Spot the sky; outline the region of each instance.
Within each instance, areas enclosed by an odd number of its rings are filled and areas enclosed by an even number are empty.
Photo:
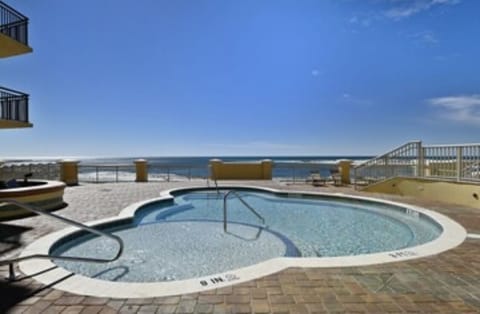
[[[377,155],[413,140],[421,140],[426,144],[439,144],[480,142],[480,18],[480,0],[140,0],[136,2],[119,0],[46,1],[4,0],[29,18],[29,43],[34,51],[30,54],[0,60],[0,85],[30,94],[30,119],[35,127],[26,129],[0,130],[0,157],[23,156],[182,156]]]

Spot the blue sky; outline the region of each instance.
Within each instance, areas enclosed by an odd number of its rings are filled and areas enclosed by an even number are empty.
[[[73,1],[57,0],[30,1],[10,0],[6,2],[30,18],[30,44],[35,51],[31,54],[0,60],[0,85],[30,93],[30,118],[34,125],[31,129],[5,130],[0,131],[0,156],[144,156],[300,155],[379,154],[407,141],[419,139],[429,144],[440,143],[479,142],[480,120],[480,18],[480,1],[472,0],[238,0],[142,1],[94,0]]]

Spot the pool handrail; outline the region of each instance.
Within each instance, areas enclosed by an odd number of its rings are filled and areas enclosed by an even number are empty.
[[[93,228],[74,220],[70,219],[45,211],[39,209],[29,204],[22,203],[13,199],[0,199],[0,204],[11,204],[36,214],[50,217],[61,221],[65,223],[96,235],[106,237],[114,240],[120,245],[117,253],[114,257],[109,259],[85,257],[69,256],[61,256],[49,254],[36,254],[12,258],[4,260],[0,260],[0,266],[9,265],[9,280],[14,282],[15,278],[14,263],[16,263],[24,260],[37,258],[40,259],[53,259],[82,262],[103,263],[107,263],[115,261],[122,255],[124,248],[123,240],[118,236]]]
[[[230,194],[234,194],[240,201],[247,208],[262,221],[262,225],[265,226],[265,219],[252,207],[246,202],[236,190],[229,190],[224,196],[224,204],[223,208],[224,218],[224,230],[226,233],[227,229],[227,200],[230,195]]]

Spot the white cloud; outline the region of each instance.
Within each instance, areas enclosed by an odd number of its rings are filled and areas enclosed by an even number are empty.
[[[428,100],[428,101],[432,106],[436,107],[441,118],[452,121],[460,123],[465,123],[472,124],[480,126],[480,94],[475,94],[473,95],[469,95],[453,96],[433,98]]]
[[[374,12],[369,12],[367,13],[358,13],[348,19],[348,23],[352,25],[366,27],[368,27],[372,24],[377,20],[383,18],[376,13]]]
[[[404,0],[402,1],[390,1],[396,3],[403,3],[403,5],[395,7],[385,12],[385,16],[392,19],[396,20],[400,20],[412,16],[421,12],[426,11],[436,6],[447,5],[451,5],[458,4],[461,0]]]
[[[373,105],[374,103],[372,100],[358,97],[357,97],[346,92],[341,95],[341,101],[344,103],[357,106],[368,107]]]
[[[372,22],[372,19],[374,19],[374,17],[364,17],[354,16],[349,19],[349,23],[352,24],[360,25],[366,27],[370,26]]]
[[[416,41],[429,45],[435,45],[439,43],[439,40],[434,32],[430,31],[424,31],[416,33],[410,35],[410,37],[414,39]]]

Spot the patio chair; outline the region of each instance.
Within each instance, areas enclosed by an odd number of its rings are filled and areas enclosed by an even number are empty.
[[[336,186],[340,186],[342,185],[342,181],[340,173],[338,169],[336,168],[332,168],[334,169],[330,169],[330,178],[334,185]]]
[[[320,175],[319,171],[311,171],[310,174],[309,179],[307,179],[307,182],[312,182],[310,183],[314,186],[324,186],[326,183],[326,179]]]

